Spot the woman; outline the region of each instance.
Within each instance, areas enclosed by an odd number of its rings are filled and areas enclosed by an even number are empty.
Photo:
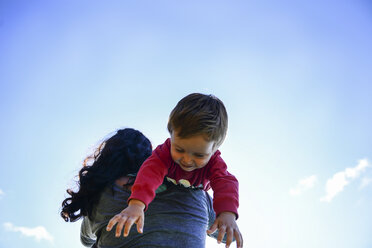
[[[195,190],[165,183],[158,189],[156,198],[149,206],[145,214],[145,226],[142,235],[132,228],[128,237],[115,237],[115,230],[107,232],[106,227],[109,220],[127,206],[127,200],[130,195],[130,189],[136,174],[144,160],[151,154],[152,149],[150,141],[140,132],[133,129],[127,128],[118,131],[113,136],[102,143],[93,155],[84,160],[84,166],[79,173],[79,189],[76,193],[69,189],[67,191],[70,196],[63,201],[61,215],[66,221],[75,221],[83,217],[81,232],[81,242],[88,247],[105,247],[109,248],[120,247],[205,247],[206,230],[214,221],[215,217],[210,198],[208,194],[200,190]]]

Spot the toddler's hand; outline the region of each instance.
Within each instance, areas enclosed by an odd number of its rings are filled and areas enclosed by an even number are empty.
[[[215,221],[207,232],[209,234],[210,234],[214,233],[217,229],[218,228],[219,233],[217,238],[217,242],[220,244],[226,232],[226,248],[228,248],[233,240],[234,236],[237,243],[237,248],[242,248],[243,246],[243,239],[235,220],[235,214],[231,212],[221,212]]]
[[[134,223],[136,223],[138,232],[141,233],[143,232],[144,218],[144,212],[145,204],[139,200],[133,199],[129,201],[129,206],[120,213],[111,218],[106,228],[107,231],[111,231],[111,230],[116,223],[117,225],[115,235],[116,237],[120,237],[123,227],[124,226],[125,226],[124,231],[124,237],[127,237],[131,228]]]

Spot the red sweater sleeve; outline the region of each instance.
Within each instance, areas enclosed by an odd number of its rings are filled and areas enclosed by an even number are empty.
[[[213,164],[210,169],[209,173],[210,184],[213,191],[213,207],[217,215],[222,212],[232,212],[236,214],[236,218],[238,218],[239,196],[238,187],[239,189],[238,180],[233,175],[228,172],[226,164],[220,156],[219,150],[213,159]]]
[[[128,203],[132,199],[136,199],[144,202],[145,206],[145,210],[147,210],[148,204],[154,199],[156,190],[163,182],[164,178],[168,171],[169,166],[171,161],[170,149],[168,139],[164,144],[160,145],[154,150],[152,154],[142,165],[138,173],[135,181],[132,187],[132,191],[131,195],[128,199]]]

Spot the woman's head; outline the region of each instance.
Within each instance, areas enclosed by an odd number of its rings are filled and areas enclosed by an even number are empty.
[[[129,128],[119,130],[111,137],[101,143],[96,150],[93,155],[89,156],[84,160],[83,167],[79,173],[79,189],[76,193],[69,189],[67,191],[70,196],[63,201],[61,215],[66,221],[75,221],[84,216],[90,216],[92,211],[93,205],[98,202],[100,193],[107,185],[112,184],[117,178],[131,174],[137,173],[143,162],[151,155],[152,149],[151,143],[140,131]]]
[[[151,155],[152,149],[150,141],[140,132],[131,128],[119,129],[114,135],[101,143],[92,156],[87,157],[84,162],[84,167],[96,165],[95,167],[103,167],[105,173],[110,173],[114,180],[120,177],[128,174],[137,173],[137,172],[144,161]]]

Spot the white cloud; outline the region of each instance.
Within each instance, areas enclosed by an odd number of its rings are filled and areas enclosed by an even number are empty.
[[[47,231],[43,226],[38,226],[33,228],[23,227],[19,227],[15,226],[11,223],[8,222],[3,224],[5,229],[8,231],[16,232],[20,232],[23,235],[29,237],[33,237],[38,241],[44,239],[48,241],[53,242],[53,237]]]
[[[343,191],[344,187],[350,183],[350,181],[356,179],[369,165],[367,159],[363,159],[358,161],[358,165],[355,167],[351,168],[347,168],[343,171],[337,173],[333,175],[333,177],[327,180],[326,187],[326,195],[320,199],[322,201],[329,202],[338,194]]]
[[[370,184],[372,183],[372,178],[370,178],[364,177],[361,182],[359,189],[362,189],[366,187]]]
[[[313,188],[317,180],[317,176],[315,175],[313,175],[306,178],[300,180],[295,188],[290,189],[289,193],[293,196],[300,195],[304,192],[303,191]]]
[[[0,188],[0,199],[2,195],[6,195],[5,194]]]

